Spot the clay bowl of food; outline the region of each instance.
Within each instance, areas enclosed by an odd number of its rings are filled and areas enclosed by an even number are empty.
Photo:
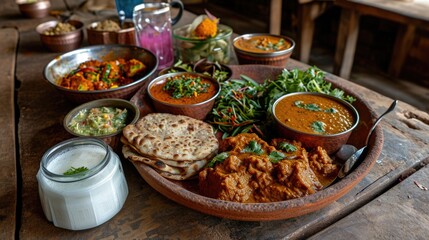
[[[272,112],[275,120],[275,126],[281,136],[300,141],[305,148],[313,149],[319,146],[325,149],[328,154],[334,154],[342,145],[346,144],[352,132],[357,126],[359,122],[359,113],[351,104],[341,99],[326,94],[305,92],[298,92],[284,95],[275,101],[272,108]]]
[[[76,49],[80,47],[84,38],[83,29],[84,24],[80,21],[74,20],[70,20],[64,23],[56,20],[52,20],[41,24],[36,27],[36,31],[39,33],[41,41],[48,49],[54,52],[65,52],[70,51]]]
[[[51,4],[49,0],[17,0],[16,2],[18,6],[21,13],[27,17],[32,18],[42,18],[48,16],[50,7],[51,7]]]
[[[152,75],[155,71],[158,65],[157,57],[153,53],[146,49],[129,45],[99,45],[82,48],[57,56],[46,65],[43,72],[45,79],[65,96],[68,100],[78,103],[82,103],[103,98],[114,98],[129,99]]]
[[[216,98],[220,92],[220,86],[218,82],[212,78],[206,75],[195,73],[180,72],[178,73],[171,73],[160,76],[156,78],[150,83],[149,83],[147,91],[157,112],[169,113],[179,115],[185,115],[196,119],[203,120],[212,109]]]
[[[262,33],[255,33],[251,34],[247,34],[236,37],[233,41],[233,45],[239,64],[260,64],[277,66],[284,67],[292,54],[295,47],[295,43],[293,39],[285,36],[268,34]]]
[[[117,20],[106,19],[106,20],[94,22],[88,25],[86,29],[88,42],[90,45],[105,44],[117,44],[136,45],[135,38],[135,31],[134,24],[128,21],[124,22],[122,28]]]
[[[78,137],[93,137],[102,139],[113,148],[117,148],[122,130],[126,125],[135,123],[139,119],[140,113],[138,107],[133,103],[129,101],[121,99],[98,99],[81,105],[73,109],[64,117],[63,124],[64,128],[71,134]]]

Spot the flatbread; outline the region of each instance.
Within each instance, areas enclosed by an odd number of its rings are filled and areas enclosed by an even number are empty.
[[[133,151],[132,147],[128,146],[129,145],[124,145],[122,149],[123,155],[128,159],[132,161],[144,163],[154,168],[161,175],[167,178],[175,180],[185,180],[190,178],[197,174],[201,169],[205,167],[209,160],[210,159],[204,159],[197,161],[193,161],[193,163],[186,167],[180,168],[182,167],[177,167],[171,166],[160,160],[154,160],[140,155],[134,151]]]
[[[136,149],[140,153],[144,156],[157,159],[161,159],[177,161],[198,161],[206,158],[214,153],[217,153],[219,145],[211,125],[202,121],[185,116],[165,113],[152,113],[145,116],[135,123],[127,126],[123,129],[123,135],[126,141]]]
[[[143,157],[150,158],[148,159],[154,160],[161,161],[168,165],[176,167],[188,167],[194,163],[196,161],[184,160],[170,160],[162,158],[157,158],[152,156],[148,156],[143,154],[139,152],[139,150],[130,143],[122,136],[121,139],[120,139],[124,146],[126,145],[129,148],[131,148],[131,151]],[[210,160],[216,155],[216,152],[213,153],[206,158]]]

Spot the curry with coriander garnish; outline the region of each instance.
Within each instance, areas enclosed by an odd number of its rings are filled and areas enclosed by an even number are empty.
[[[219,155],[213,158],[214,162],[209,164],[206,168],[215,168],[225,162],[234,162],[226,159],[231,148],[225,150],[223,144],[229,136],[239,137],[244,133],[262,133],[261,139],[271,146],[284,150],[270,152],[264,151],[272,165],[287,163],[288,159],[280,159],[282,154],[278,153],[284,151],[290,154],[300,148],[291,144],[285,144],[281,147],[271,142],[273,133],[278,133],[273,127],[267,129],[264,125],[272,114],[272,110],[268,111],[278,98],[288,93],[297,91],[322,92],[351,102],[363,116],[362,121],[370,123],[372,121],[371,112],[361,98],[349,94],[353,93],[353,89],[348,89],[332,80],[328,74],[325,79],[323,71],[313,67],[306,70],[277,68],[266,66],[232,66],[234,73],[232,78],[237,85],[229,89],[229,95],[221,94],[217,99],[228,100],[217,102],[225,107],[226,112],[231,112],[228,116],[219,115],[217,119],[219,124],[214,123],[211,113],[206,120],[212,124],[218,132],[223,132],[219,127],[227,125],[232,128],[224,130],[228,133],[220,141]],[[186,181],[172,181],[163,178],[149,166],[133,163],[144,179],[154,188],[171,199],[190,208],[212,215],[241,220],[270,220],[290,218],[312,212],[325,206],[345,194],[367,174],[370,168],[375,161],[377,156],[372,156],[364,161],[356,170],[358,174],[357,178],[343,179],[325,190],[323,179],[318,181],[323,186],[312,194],[304,194],[296,198],[291,197],[286,200],[271,200],[269,204],[251,199],[244,201],[250,205],[242,202],[226,201],[205,197],[198,185],[199,181],[191,179]],[[328,178],[338,169],[336,162],[314,161],[316,157],[323,159],[327,154],[318,149],[306,149],[307,153],[314,152],[313,157],[308,158],[308,163],[317,177],[320,173]],[[239,128],[247,123],[240,104],[249,102],[256,105],[247,105],[252,110],[257,105],[262,112],[255,122],[249,123],[247,129]],[[260,157],[257,145],[250,140],[241,149],[244,155],[248,154],[255,158]],[[367,131],[366,126],[359,124],[348,144],[360,144],[359,131]],[[254,92],[249,90],[249,94],[241,94],[235,91],[253,87]],[[375,143],[373,150],[379,153],[380,147]],[[221,83],[222,90],[226,83],[231,85],[231,80]],[[236,101],[236,105],[228,109],[231,101]],[[135,96],[133,100],[141,100],[140,96]],[[251,153],[246,150],[254,149],[256,153]],[[240,76],[248,73],[250,77]],[[216,105],[212,111],[219,110]],[[250,164],[248,166],[259,166]],[[235,165],[228,165],[229,168]]]

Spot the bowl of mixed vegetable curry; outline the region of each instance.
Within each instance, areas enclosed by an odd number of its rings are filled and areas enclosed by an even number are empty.
[[[117,98],[128,99],[133,95],[156,70],[158,63],[157,59],[153,53],[146,49],[134,46],[111,44],[113,45],[99,45],[83,48],[66,53],[57,57],[47,64],[44,70],[45,79],[64,95],[68,100],[78,103],[82,103],[97,99],[106,98]]]

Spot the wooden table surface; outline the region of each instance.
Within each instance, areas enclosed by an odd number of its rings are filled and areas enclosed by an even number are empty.
[[[319,211],[291,219],[265,222],[247,222],[224,219],[200,213],[173,202],[156,191],[143,180],[132,164],[127,161],[122,161],[129,189],[129,195],[122,210],[109,221],[95,228],[82,231],[71,231],[57,228],[45,219],[39,199],[36,176],[42,156],[47,149],[56,144],[71,137],[62,127],[62,121],[67,112],[76,105],[68,102],[51,86],[43,78],[42,71],[45,65],[59,54],[49,52],[42,46],[34,27],[39,23],[49,19],[26,19],[20,15],[16,6],[12,0],[8,1],[0,6],[0,26],[17,27],[0,29],[1,69],[7,72],[0,77],[2,111],[8,112],[0,115],[1,121],[9,130],[2,129],[0,167],[0,239],[141,239],[145,238],[158,239],[263,239],[296,238],[331,239],[340,238],[363,239],[388,238],[405,239],[423,239],[428,236],[429,217],[428,192],[424,187],[429,187],[428,170],[426,165],[429,160],[429,115],[405,103],[400,102],[395,113],[387,115],[381,124],[384,135],[384,144],[382,152],[372,170],[359,184],[343,197]],[[391,104],[391,99],[341,78],[329,74],[330,79],[354,89],[356,94],[365,98],[375,112],[379,115]],[[297,61],[290,60],[288,67],[308,68],[308,66]],[[54,8],[65,9],[61,1],[52,1]],[[17,139],[17,155],[13,154],[14,133]],[[187,13],[180,24],[184,24],[192,18],[191,14]],[[15,96],[17,107],[13,108],[12,98],[4,96]],[[9,126],[16,126],[16,132],[11,132]],[[3,57],[5,48],[9,49],[7,57]],[[13,43],[19,43],[15,52]],[[16,58],[16,67],[13,63]]]
[[[338,0],[333,3],[342,8],[341,16],[338,33],[333,72],[338,75],[344,78],[349,78],[352,70],[357,41],[359,33],[360,17],[366,15],[395,22],[399,25],[388,70],[389,75],[395,77],[399,76],[401,69],[414,40],[416,28],[429,29],[429,1],[425,0]]]

